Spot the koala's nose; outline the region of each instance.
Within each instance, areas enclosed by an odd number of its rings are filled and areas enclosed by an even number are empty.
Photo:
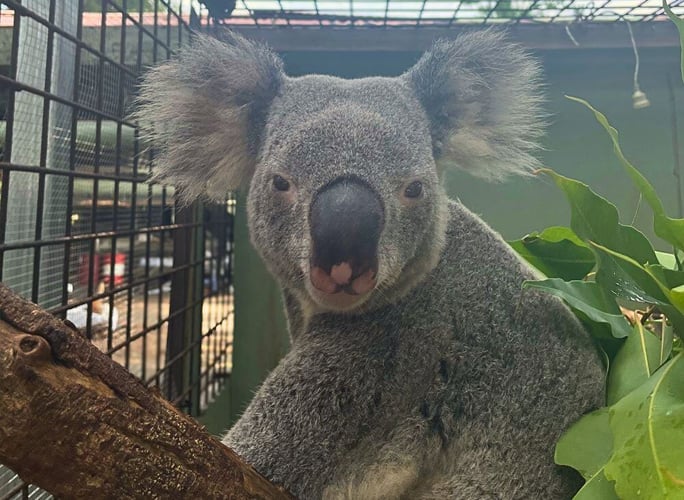
[[[384,223],[384,211],[382,202],[379,196],[370,186],[359,180],[346,178],[342,178],[323,188],[315,197],[312,203],[310,213],[310,224],[313,246],[311,260],[311,281],[315,288],[326,293],[335,293],[341,291],[351,294],[363,294],[373,289],[376,283],[376,276],[378,268],[377,246]]]

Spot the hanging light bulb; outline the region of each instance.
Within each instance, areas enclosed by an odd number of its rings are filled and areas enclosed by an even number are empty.
[[[633,102],[633,109],[641,109],[650,106],[650,102],[645,93],[637,88],[634,92],[632,96]]]
[[[650,102],[645,93],[641,90],[638,82],[639,66],[640,65],[638,52],[632,29],[630,21],[625,20],[629,31],[631,42],[635,57],[635,66],[633,84],[634,82],[634,91],[632,96],[633,106],[634,109],[642,109],[650,106]]]
[[[623,18],[622,19],[627,25],[635,58],[635,64],[633,80],[633,88],[632,101],[634,109],[642,109],[650,106],[650,101],[647,96],[646,93],[641,90],[638,81],[640,62],[637,47],[630,22]],[[576,46],[580,45],[573,35],[568,26],[565,26],[566,33],[574,45]],[[610,13],[614,14],[620,18],[620,14],[609,10],[603,13]]]

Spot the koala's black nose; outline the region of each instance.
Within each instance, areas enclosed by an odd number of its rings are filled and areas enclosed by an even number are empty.
[[[377,251],[378,243],[384,222],[384,211],[382,202],[379,196],[370,186],[359,180],[346,178],[342,178],[323,188],[315,197],[312,203],[310,213],[310,224],[313,246],[311,260],[311,281],[316,288],[327,293],[342,291],[353,294],[360,294],[368,292],[374,287],[378,266]]]

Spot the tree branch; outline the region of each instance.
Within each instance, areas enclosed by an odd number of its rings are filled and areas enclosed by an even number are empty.
[[[288,493],[270,483],[193,420],[180,412],[95,347],[75,329],[12,292],[0,283],[0,462],[14,470],[23,480],[37,485],[61,498],[126,498],[135,497],[216,499],[221,498],[292,498]]]

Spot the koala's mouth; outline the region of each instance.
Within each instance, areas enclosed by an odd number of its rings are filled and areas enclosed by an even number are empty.
[[[370,267],[356,272],[353,266],[346,261],[332,266],[327,271],[321,267],[312,265],[310,271],[311,294],[314,300],[323,306],[338,310],[346,310],[362,304],[377,285],[377,269]]]
[[[376,287],[378,266],[378,245],[385,219],[383,202],[377,191],[365,181],[354,177],[342,176],[321,187],[312,200],[309,216],[311,243],[308,290],[314,301],[324,308],[335,310],[350,310],[364,302]]]

